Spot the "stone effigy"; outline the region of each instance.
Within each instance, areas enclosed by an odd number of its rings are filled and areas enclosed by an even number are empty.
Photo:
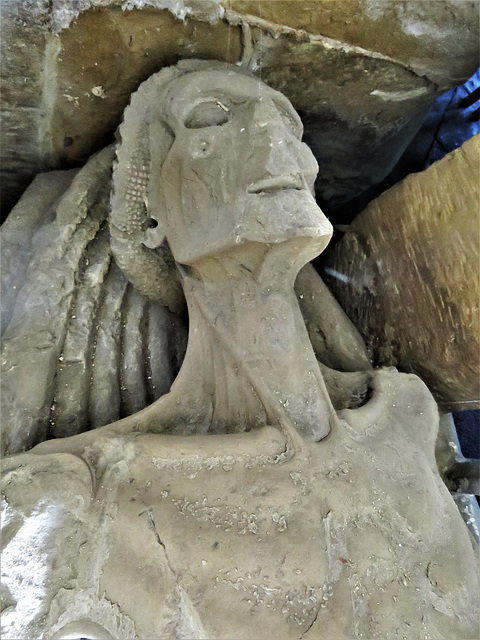
[[[71,173],[46,175],[47,189],[35,184],[2,228],[3,358],[2,393],[3,451],[16,454],[50,436],[68,436],[109,423],[144,408],[169,390],[184,355],[186,338],[185,301],[180,276],[190,304],[191,335],[196,345],[189,349],[202,363],[186,364],[182,369],[206,372],[194,380],[182,374],[169,397],[180,399],[184,411],[197,411],[187,397],[197,394],[204,417],[188,415],[182,424],[177,407],[173,413],[173,431],[196,431],[224,429],[209,420],[206,397],[215,396],[216,412],[213,422],[224,421],[227,430],[251,428],[251,417],[220,418],[220,398],[242,392],[241,374],[230,375],[233,353],[222,355],[226,362],[214,362],[218,336],[208,335],[214,319],[197,319],[203,313],[211,314],[218,305],[207,298],[221,288],[209,263],[209,289],[199,293],[199,285],[183,270],[178,271],[167,245],[161,243],[167,220],[159,208],[165,195],[149,193],[162,169],[159,159],[150,157],[150,149],[171,144],[171,134],[160,128],[160,114],[154,112],[156,95],[147,85],[134,98],[122,128],[122,141],[118,166],[114,173],[115,193],[110,220],[111,235],[105,226],[109,215],[110,177],[113,148],[96,155],[73,179]],[[364,371],[371,367],[362,340],[311,266],[300,272],[296,286],[298,300],[307,322],[308,330],[336,407],[353,405],[367,391],[365,374],[347,375],[352,390],[345,395],[345,372]],[[243,220],[242,206],[255,212],[263,202],[274,208],[287,197],[308,198],[306,211],[319,215],[314,200],[297,189],[300,176],[289,153],[280,154],[275,146],[268,163],[279,166],[258,171],[277,172],[284,182],[294,168],[293,188],[267,186],[264,194],[246,193],[250,178],[248,172],[230,200],[237,212],[219,211],[208,199],[194,203],[193,211],[207,210],[224,222],[224,242],[247,254],[236,257],[247,266],[250,247],[269,240],[259,224],[272,225],[273,221]],[[270,282],[271,317],[254,318],[248,308],[264,309],[265,305],[252,297],[261,294],[245,279],[250,272],[242,266],[240,273],[228,275],[233,315],[252,325],[232,337],[232,317],[219,333],[230,350],[243,335],[258,334],[260,326],[275,323],[279,290]],[[192,219],[181,228],[180,216],[168,233],[169,241],[188,247],[190,230],[195,228],[196,242],[208,253],[213,231]],[[299,334],[298,350],[314,359],[301,319],[296,319],[296,328],[284,324],[299,314],[292,290],[288,290],[288,304],[294,309],[281,321],[290,341]],[[229,165],[206,156],[207,172],[216,164],[221,177]],[[259,143],[269,148],[267,127],[259,124]],[[257,244],[243,242],[241,233],[254,232],[257,224]],[[239,145],[230,163],[241,163],[246,150]],[[184,128],[184,136],[202,136],[202,128]],[[214,192],[225,188],[226,176],[211,185]],[[176,262],[190,263],[177,246]],[[231,406],[248,405],[248,398],[230,402]],[[147,248],[155,234],[159,236],[157,248]],[[51,212],[48,207],[53,195],[60,198]],[[289,108],[297,130],[301,125],[297,115]],[[181,212],[185,206],[178,202],[168,208]],[[242,140],[244,132],[235,130],[229,134]],[[213,102],[213,107],[228,118],[229,114]],[[260,362],[261,340],[254,358]],[[311,173],[315,162],[308,151]],[[117,262],[133,284],[128,284]],[[281,233],[299,233],[286,227]],[[178,68],[190,69],[187,61]]]
[[[5,450],[16,454],[4,460],[4,637],[207,638],[476,638],[478,589],[475,552],[467,530],[436,468],[434,451],[439,412],[427,388],[416,376],[399,374],[393,369],[371,371],[356,335],[311,271],[304,271],[296,290],[307,319],[308,334],[293,289],[299,269],[326,246],[332,230],[312,194],[317,165],[302,139],[301,121],[285,97],[234,66],[188,61],[150,77],[133,96],[121,126],[110,207],[108,174],[113,152],[110,148],[93,158],[73,180],[47,222],[37,220],[37,232],[22,248],[31,261],[27,269],[11,270],[10,288],[22,285],[5,316],[6,414]],[[153,358],[147,368],[140,357],[142,310],[149,303],[149,344],[156,344],[180,326],[184,291],[189,308],[189,336],[185,360],[170,390],[144,409],[147,381],[140,381],[143,368],[153,374]],[[311,315],[316,291],[328,317],[317,332]],[[109,423],[110,401],[125,408],[126,418]],[[319,364],[308,335],[325,335],[318,350],[328,366]],[[337,317],[345,329],[345,340],[330,337]],[[87,365],[92,354],[95,366],[114,373],[101,379]],[[46,373],[27,382],[32,361]],[[75,391],[62,392],[55,375]],[[120,340],[121,360],[110,358]]]

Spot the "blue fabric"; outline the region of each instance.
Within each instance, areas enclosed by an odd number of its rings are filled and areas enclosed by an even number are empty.
[[[454,421],[460,443],[461,450],[464,456],[468,458],[473,458],[480,459],[480,410],[469,410],[467,411],[457,412],[453,413]]]

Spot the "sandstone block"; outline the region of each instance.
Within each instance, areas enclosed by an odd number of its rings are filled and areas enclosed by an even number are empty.
[[[479,293],[480,197],[479,162],[480,137],[478,135],[422,173],[413,174],[373,201],[354,221],[343,238],[331,251],[327,259],[328,280],[341,304],[366,339],[377,365],[396,365],[403,370],[416,372],[426,382],[441,405],[454,410],[477,408],[480,404],[480,338]]]

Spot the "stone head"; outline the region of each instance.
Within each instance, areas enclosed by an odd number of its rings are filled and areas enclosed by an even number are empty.
[[[168,263],[167,244],[176,263],[193,266],[205,257],[217,256],[248,243],[276,245],[301,238],[306,262],[322,251],[331,237],[332,227],[315,202],[312,188],[319,167],[309,148],[301,141],[303,130],[301,120],[286,97],[233,65],[200,61],[183,61],[176,66],[166,69],[147,80],[133,96],[120,129],[121,141],[114,177],[111,223],[114,250],[124,264],[126,250],[155,255]]]

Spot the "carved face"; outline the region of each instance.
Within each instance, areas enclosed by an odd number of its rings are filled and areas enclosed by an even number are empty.
[[[246,242],[279,243],[298,237],[311,239],[308,259],[321,252],[331,237],[332,227],[317,205],[312,194],[318,167],[313,154],[301,140],[303,128],[299,117],[287,99],[258,80],[233,71],[201,71],[188,74],[171,83],[163,100],[163,116],[174,135],[174,141],[162,166],[152,166],[153,201],[159,203],[158,211],[153,207],[151,216],[166,226],[166,235],[175,258],[179,263],[190,264],[203,257],[218,254]]]

